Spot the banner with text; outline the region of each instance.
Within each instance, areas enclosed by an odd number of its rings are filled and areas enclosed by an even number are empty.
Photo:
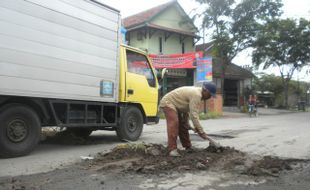
[[[173,54],[165,55],[151,54],[149,55],[152,60],[154,68],[196,68],[196,60],[197,58],[201,58],[203,54],[202,52],[188,52],[190,53],[180,54]]]

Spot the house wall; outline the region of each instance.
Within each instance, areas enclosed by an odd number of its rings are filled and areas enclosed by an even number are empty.
[[[125,35],[127,35],[127,39],[129,39],[129,45],[143,50],[148,50],[148,48],[149,40],[144,38],[143,38],[140,40],[138,40],[138,31],[131,31],[133,32],[129,32]]]
[[[129,35],[130,42],[129,45],[135,47],[148,51],[148,53],[153,54],[159,54],[160,52],[159,45],[160,47],[159,39],[162,38],[162,54],[181,54],[182,52],[182,44],[180,41],[180,35],[178,34],[172,34],[165,42],[165,36],[164,31],[157,30],[149,39],[149,35],[147,34],[145,39],[144,37],[138,40],[138,31],[129,32],[127,35]],[[184,40],[185,51],[183,52],[194,52],[195,50],[193,44],[193,38],[191,37],[186,37]]]
[[[192,21],[186,22],[188,18],[187,19],[186,15],[182,15],[180,10],[176,7],[174,6],[169,8],[154,18],[150,23],[153,24],[165,27],[188,32],[196,32],[192,23],[189,23]]]

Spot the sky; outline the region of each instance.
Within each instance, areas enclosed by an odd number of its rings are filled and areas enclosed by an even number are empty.
[[[105,4],[120,10],[122,18],[124,18],[143,11],[151,8],[171,1],[172,0],[97,0]],[[295,18],[299,18],[301,17],[306,18],[310,20],[310,0],[282,0],[283,4],[283,17]],[[248,65],[252,65],[251,56],[251,51],[243,51],[232,61],[236,64],[241,66]],[[188,15],[192,16],[194,12],[193,10],[199,7],[199,3],[194,0],[178,0],[179,3],[183,8]],[[310,82],[310,74],[306,74],[307,70],[310,70],[310,65],[305,68],[297,74],[297,71],[293,77],[296,81],[298,79],[304,81]],[[273,68],[269,68],[271,69],[265,70],[259,69],[260,72],[264,72],[269,74],[273,73],[279,75],[278,69]],[[196,27],[199,28],[199,23],[195,23]],[[201,41],[197,43],[202,43],[202,41]]]

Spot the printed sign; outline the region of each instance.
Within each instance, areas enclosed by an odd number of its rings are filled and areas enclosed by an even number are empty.
[[[110,81],[106,81],[102,80],[101,82],[100,80],[100,95],[103,96],[113,97],[114,89],[114,83]]]
[[[196,69],[197,73],[197,82],[203,82],[207,81],[208,82],[212,82],[212,57],[206,56],[208,57],[198,58],[197,59],[197,65]]]
[[[198,58],[202,57],[203,52],[188,52],[190,53],[180,54],[175,54],[163,55],[151,54],[149,55],[152,60],[154,67],[159,69],[160,68],[196,68],[195,60]]]

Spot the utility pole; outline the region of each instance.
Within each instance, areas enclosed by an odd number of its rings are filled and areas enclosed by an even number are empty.
[[[297,100],[299,104],[300,101],[300,86],[299,75],[299,71],[297,74],[297,91],[298,95],[297,93]]]
[[[307,104],[309,107],[310,103],[310,86],[307,91]]]

